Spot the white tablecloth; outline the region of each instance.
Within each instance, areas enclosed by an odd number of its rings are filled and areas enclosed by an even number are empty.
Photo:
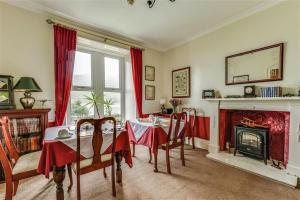
[[[76,135],[74,131],[72,132],[68,131],[72,134],[71,138],[65,139],[58,139],[56,138],[60,129],[68,129],[69,128],[62,126],[58,127],[55,127],[47,128],[45,132],[45,135],[44,140],[47,141],[57,140],[63,143],[68,146],[75,151],[77,150],[77,144]],[[83,157],[88,158],[89,158],[93,157],[92,138],[92,132],[87,132],[85,135],[80,137],[80,144],[81,148],[80,153]],[[103,134],[103,143],[101,149],[101,154],[103,154],[109,147],[112,143],[113,138],[113,134],[111,133],[107,133],[109,134]],[[117,138],[120,133],[120,131],[117,131]]]
[[[147,122],[143,122],[136,120],[132,121],[128,121],[134,133],[136,140],[138,140],[141,138],[148,128],[153,127],[157,127],[157,125],[153,125],[153,123]],[[163,123],[168,121],[165,121],[167,120],[169,121],[171,119],[159,119],[161,120],[161,124],[158,126],[160,127],[164,130],[167,135],[169,130],[169,125]],[[171,139],[174,138],[176,122],[176,120],[173,121],[172,130]],[[184,125],[184,122],[180,122],[179,135],[183,129]]]

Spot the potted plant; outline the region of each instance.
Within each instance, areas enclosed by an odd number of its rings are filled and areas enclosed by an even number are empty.
[[[85,99],[88,101],[85,105],[85,106],[89,106],[90,108],[90,109],[94,107],[95,107],[98,117],[99,119],[101,116],[99,110],[99,105],[103,104],[102,103],[102,98],[101,96],[96,94],[93,92],[92,91],[90,96],[85,95]]]
[[[104,112],[109,116],[113,115],[112,114],[112,106],[114,103],[112,99],[107,99],[105,98],[103,102],[104,108]]]
[[[98,117],[100,118],[99,106],[103,105],[104,107],[104,112],[107,116],[111,116],[112,114],[112,106],[114,103],[112,99],[108,98],[109,99],[105,98],[103,100],[102,96],[98,95],[93,92],[92,92],[90,96],[85,96],[85,98],[88,102],[84,105],[87,106],[89,106],[91,110],[94,106],[95,107]]]

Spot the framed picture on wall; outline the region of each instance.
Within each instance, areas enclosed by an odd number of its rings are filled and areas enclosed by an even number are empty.
[[[145,100],[155,100],[155,86],[149,85],[145,85]]]
[[[147,66],[146,64],[145,69],[145,80],[150,81],[155,81],[155,67],[153,66]]]
[[[0,109],[14,109],[15,107],[14,101],[13,86],[13,77],[8,75],[0,75]]]
[[[184,68],[183,68],[175,70],[172,71],[172,97],[175,98],[185,98],[190,97],[190,67],[186,67]]]

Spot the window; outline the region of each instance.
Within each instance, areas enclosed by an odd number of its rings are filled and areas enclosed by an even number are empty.
[[[119,88],[120,86],[119,79],[118,74],[119,76],[119,61],[120,60],[108,57],[107,57],[104,58],[105,66],[105,88]]]
[[[122,121],[124,114],[124,107],[125,103],[124,96],[124,82],[123,84],[124,76],[124,59],[121,57],[88,50],[83,48],[78,48],[75,55],[75,61],[74,65],[72,89],[70,99],[69,108],[68,106],[67,123],[70,124],[75,123],[78,119],[92,117],[98,117],[96,108],[88,99],[93,93],[100,99],[98,109],[100,116],[113,116]]]

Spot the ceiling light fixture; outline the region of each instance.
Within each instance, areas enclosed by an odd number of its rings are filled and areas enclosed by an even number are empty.
[[[134,1],[135,0],[127,0],[127,1],[129,5],[133,5]]]
[[[157,0],[147,0],[147,4],[149,8],[152,8],[154,5],[156,1]],[[135,0],[127,0],[127,1],[129,5],[133,5]],[[177,0],[168,0],[171,2],[175,2]]]

